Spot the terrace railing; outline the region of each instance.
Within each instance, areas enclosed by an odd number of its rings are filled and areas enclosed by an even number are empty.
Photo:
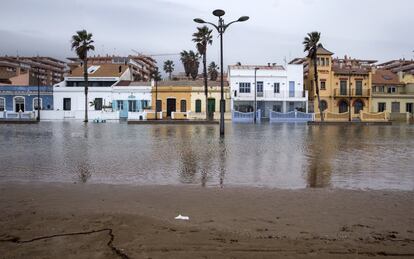
[[[254,112],[246,112],[232,111],[232,121],[234,122],[253,123],[254,121]],[[259,108],[256,112],[256,121],[259,122],[261,121],[261,111]]]
[[[304,122],[313,121],[314,119],[314,114],[312,113],[306,113],[298,111],[293,111],[285,113],[272,111],[270,110],[269,112],[269,116],[270,122]]]

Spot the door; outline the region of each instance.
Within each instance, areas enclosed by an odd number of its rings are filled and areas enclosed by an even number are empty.
[[[289,97],[295,97],[295,82],[293,81],[289,81]]]
[[[120,118],[128,118],[128,105],[127,101],[122,100],[118,100],[117,103],[117,107],[120,113]]]
[[[346,96],[347,94],[347,81],[343,80],[341,81],[340,82],[340,95],[342,96]]]
[[[167,101],[167,117],[171,117],[171,113],[174,112],[176,112],[176,99],[170,98],[168,98]]]
[[[356,82],[356,95],[361,96],[363,95],[362,85],[362,81],[358,80]]]
[[[64,98],[63,101],[63,110],[66,111],[70,111],[71,109],[71,98]]]
[[[348,103],[345,101],[341,101],[339,104],[339,113],[344,113],[348,112]]]
[[[391,108],[391,112],[394,113],[399,113],[400,111],[400,103],[398,102],[392,102]]]
[[[215,99],[208,99],[208,116],[211,120],[214,116],[214,113],[216,108],[215,107]]]
[[[257,84],[257,97],[263,97],[263,83],[262,81],[258,81]]]

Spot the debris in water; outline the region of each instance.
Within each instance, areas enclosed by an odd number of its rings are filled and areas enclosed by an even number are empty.
[[[176,217],[174,218],[177,220],[189,220],[189,217],[187,216],[183,216],[180,214]]]

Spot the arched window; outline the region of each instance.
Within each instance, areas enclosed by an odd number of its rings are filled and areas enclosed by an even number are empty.
[[[180,105],[180,111],[182,112],[186,112],[187,111],[186,104],[186,100],[181,100]]]
[[[6,102],[5,98],[2,98],[1,96],[0,101],[0,111],[5,111],[6,109]]]
[[[320,107],[322,111],[325,111],[328,107],[327,102],[325,100],[321,100],[320,105],[322,107]]]
[[[197,99],[195,102],[195,112],[197,113],[201,113],[201,107],[202,103],[200,99]]]
[[[339,103],[339,113],[344,113],[348,112],[348,104],[345,100],[341,100]]]
[[[33,110],[35,110],[33,111],[38,110],[38,98],[36,97],[34,98],[33,99]],[[42,98],[39,99],[40,103],[40,107],[41,111],[43,109],[42,106],[43,108]]]
[[[24,97],[14,97],[15,108],[15,112],[21,112],[19,111],[24,112],[25,110],[25,101]]]
[[[361,100],[356,100],[354,103],[354,112],[355,114],[359,114],[360,111],[363,110],[364,104]]]

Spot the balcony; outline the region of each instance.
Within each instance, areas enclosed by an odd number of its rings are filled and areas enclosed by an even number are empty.
[[[307,100],[308,98],[308,91],[297,91],[291,92],[287,90],[276,93],[272,90],[265,90],[262,92],[257,92],[257,93],[256,97],[260,100],[266,100],[270,101],[275,100],[280,100],[299,99],[303,99]],[[253,100],[254,98],[254,92],[252,91],[249,93],[241,93],[237,92],[235,95],[233,92],[233,97],[234,97],[239,100]]]
[[[338,88],[334,89],[334,97],[370,97],[371,93],[371,90],[369,89],[351,89],[351,91],[349,94],[349,89],[341,89]]]

